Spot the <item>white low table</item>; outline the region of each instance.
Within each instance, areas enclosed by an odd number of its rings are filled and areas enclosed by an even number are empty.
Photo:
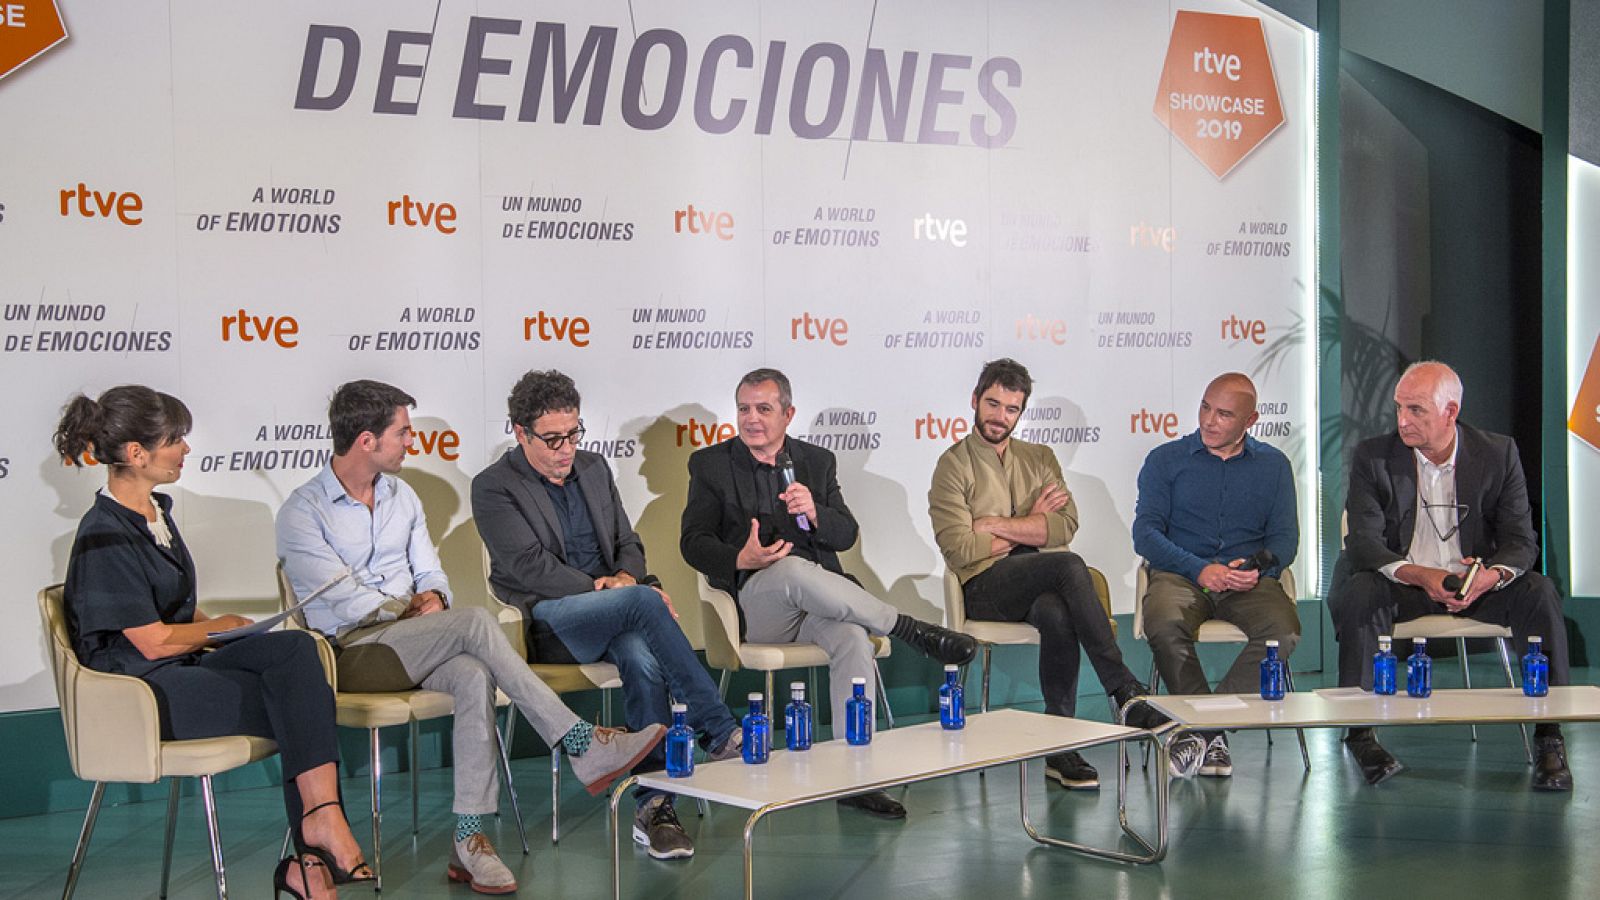
[[[1267,701],[1254,694],[1222,695],[1155,695],[1137,698],[1172,718],[1175,724],[1160,730],[1158,743],[1165,747],[1187,732],[1320,727],[1371,727],[1378,726],[1600,721],[1600,686],[1553,686],[1545,698],[1526,697],[1519,688],[1434,690],[1429,698],[1413,698],[1403,693],[1385,697],[1355,688],[1328,688],[1286,695],[1282,701]],[[1120,747],[1119,758],[1127,751]]]
[[[697,765],[692,777],[672,779],[662,772],[627,778],[612,790],[610,823],[613,846],[613,897],[621,897],[621,871],[619,806],[634,784],[750,810],[744,833],[744,879],[746,900],[753,897],[753,844],[756,823],[769,813],[818,802],[1011,763],[1019,763],[1021,820],[1028,836],[1041,843],[1097,857],[1132,863],[1153,863],[1165,856],[1167,840],[1167,778],[1156,778],[1157,840],[1152,845],[1128,826],[1126,810],[1126,767],[1118,766],[1119,816],[1123,830],[1145,850],[1141,855],[1078,844],[1039,833],[1029,815],[1029,761],[1043,756],[1105,744],[1149,740],[1155,745],[1161,772],[1167,767],[1166,747],[1151,732],[1115,725],[1008,709],[970,715],[964,730],[947,732],[936,722],[876,732],[870,745],[854,748],[841,739],[818,743],[808,752],[774,751],[766,765],[748,765],[737,759]]]

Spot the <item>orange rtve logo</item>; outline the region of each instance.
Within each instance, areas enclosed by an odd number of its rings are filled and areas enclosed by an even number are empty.
[[[65,39],[67,34],[54,0],[0,0],[0,80]]]
[[[1157,119],[1219,179],[1224,177],[1283,123],[1284,115],[1260,18],[1179,10],[1176,15],[1153,109]]]
[[[255,316],[240,308],[236,313],[223,316],[221,320],[221,338],[223,342],[241,341],[246,343],[271,341],[283,348],[295,348],[298,344],[299,325],[293,316]]]

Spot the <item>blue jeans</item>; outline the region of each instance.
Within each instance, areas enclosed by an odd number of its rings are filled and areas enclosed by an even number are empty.
[[[636,585],[539,601],[531,609],[531,617],[550,628],[579,663],[603,660],[616,665],[622,677],[626,724],[634,731],[655,723],[670,725],[669,697],[688,706],[687,722],[700,736],[701,745],[708,749],[721,746],[740,725],[721,698],[716,686],[658,593],[646,585]],[[635,769],[636,774],[664,769],[664,744],[660,744]],[[641,805],[655,793],[642,791],[636,795]]]

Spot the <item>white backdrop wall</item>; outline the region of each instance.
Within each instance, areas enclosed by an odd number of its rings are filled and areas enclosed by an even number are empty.
[[[509,446],[503,398],[526,369],[558,366],[579,382],[591,448],[608,455],[652,561],[700,641],[693,577],[676,552],[689,452],[731,434],[732,384],[748,368],[775,364],[795,381],[796,434],[832,447],[863,537],[846,565],[907,613],[939,616],[941,568],[924,495],[936,456],[967,428],[970,387],[983,360],[1009,354],[1030,366],[1038,386],[1018,435],[1054,446],[1084,519],[1075,548],[1109,576],[1118,612],[1132,610],[1134,477],[1147,450],[1193,429],[1202,386],[1220,371],[1247,370],[1261,387],[1260,437],[1287,450],[1298,468],[1301,518],[1300,584],[1314,585],[1315,459],[1311,38],[1300,26],[1245,2],[647,2],[283,2],[260,8],[180,0],[163,4],[60,1],[70,38],[0,82],[8,151],[0,173],[0,359],[7,430],[0,438],[0,541],[13,585],[0,644],[0,711],[54,706],[32,591],[63,576],[72,533],[104,473],[66,469],[51,456],[49,434],[67,396],[132,380],[175,392],[195,411],[194,452],[173,494],[212,609],[262,612],[274,603],[272,518],[284,497],[327,459],[326,400],[335,384],[360,376],[390,381],[416,394],[419,444],[405,475],[422,496],[458,597],[482,598],[478,540],[467,499],[470,477]],[[1259,20],[1284,121],[1220,178],[1154,114],[1175,20],[1190,11]]]

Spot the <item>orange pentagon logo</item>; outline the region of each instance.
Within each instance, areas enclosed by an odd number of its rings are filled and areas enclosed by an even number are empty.
[[[0,0],[0,80],[65,39],[67,35],[61,16],[54,0]]]
[[[1218,178],[1223,178],[1285,121],[1260,18],[1177,11],[1154,107],[1156,118]]]
[[[1568,427],[1570,432],[1596,449],[1600,449],[1600,341],[1598,341],[1583,375],[1568,421]]]

